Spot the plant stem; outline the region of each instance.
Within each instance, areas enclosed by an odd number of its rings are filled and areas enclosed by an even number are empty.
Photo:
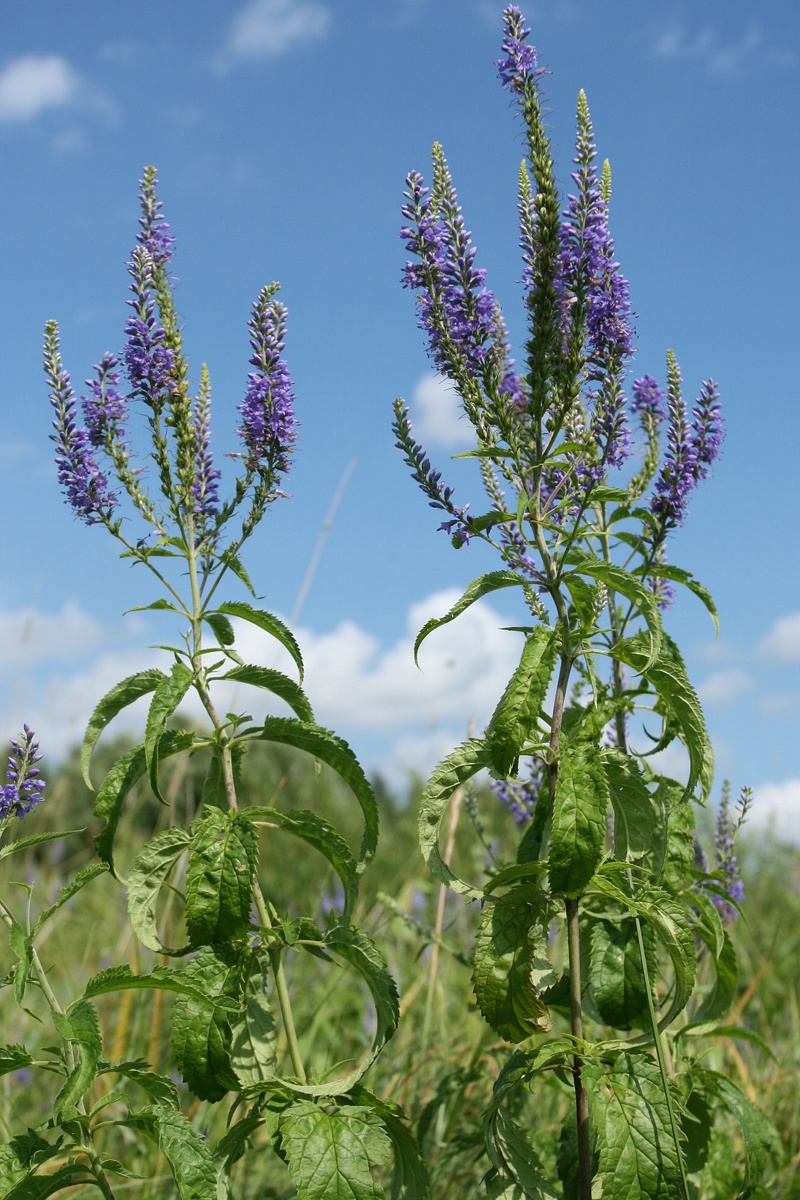
[[[281,948],[271,946],[268,951],[273,971],[280,1008],[290,1056],[295,1073],[301,1083],[305,1083],[307,1078],[301,1056],[285,974]],[[264,897],[257,879],[253,879],[253,889],[260,920],[265,929],[272,930],[273,926]]]
[[[591,1200],[591,1144],[590,1140],[588,1094],[583,1086],[581,1073],[582,1059],[577,1052],[573,1058],[573,1070],[577,1123],[578,1153],[578,1179],[580,1200]],[[582,1042],[583,1038],[580,956],[579,927],[579,903],[577,899],[566,899],[566,907],[569,963],[571,1031],[574,1038]]]

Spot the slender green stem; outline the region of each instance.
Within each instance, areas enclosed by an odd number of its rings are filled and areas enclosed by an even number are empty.
[[[306,1082],[306,1075],[300,1052],[289,993],[285,975],[282,953],[280,947],[270,947],[268,951],[273,971],[280,1008],[290,1056],[295,1073],[302,1084]],[[253,889],[259,918],[264,928],[269,930],[274,928],[259,882],[254,878]]]
[[[578,1179],[580,1200],[591,1200],[591,1190],[592,1176],[588,1094],[582,1082],[582,1058],[577,1052],[573,1058],[573,1071],[577,1124],[578,1156]],[[568,942],[570,993],[571,1031],[574,1038],[582,1043],[583,1037],[579,921],[579,903],[577,899],[566,899],[566,907]]]

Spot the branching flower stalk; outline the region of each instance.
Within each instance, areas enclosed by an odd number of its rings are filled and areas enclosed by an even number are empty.
[[[416,294],[419,320],[433,364],[455,386],[474,429],[478,462],[489,511],[459,500],[414,436],[407,408],[396,400],[394,430],[398,446],[429,503],[450,515],[441,527],[459,550],[477,538],[496,548],[504,567],[476,578],[447,613],[423,626],[414,648],[480,598],[517,585],[528,609],[521,659],[481,738],[469,738],[434,770],[422,799],[419,830],[422,851],[436,879],[484,906],[474,954],[473,983],[479,1007],[496,1035],[519,1046],[500,1073],[484,1126],[490,1194],[626,1197],[635,1178],[639,1193],[660,1200],[690,1197],[684,1145],[695,1135],[682,1110],[689,1097],[742,1114],[741,1098],[717,1081],[669,1030],[681,1013],[700,1023],[722,1019],[731,998],[726,986],[709,986],[705,1000],[694,994],[698,965],[725,975],[733,959],[717,899],[732,840],[721,835],[716,878],[693,861],[694,809],[710,792],[713,762],[701,709],[678,649],[661,623],[676,583],[687,587],[717,616],[703,585],[667,560],[667,543],[686,516],[691,493],[708,475],[719,453],[723,431],[717,385],[707,380],[690,415],[675,354],[667,352],[665,390],[649,373],[631,381],[634,336],[629,286],[618,265],[609,228],[611,173],[607,160],[599,171],[588,101],[579,93],[572,193],[564,200],[557,191],[551,146],[542,122],[542,71],[519,8],[507,6],[499,74],[524,124],[529,156],[520,169],[517,195],[528,329],[524,366],[514,365],[501,311],[464,222],[441,145],[434,144],[432,187],[414,170],[408,175],[401,235],[409,255],[402,283]],[[484,769],[523,825],[516,864],[491,867],[490,884],[480,887],[457,876],[443,856],[438,834],[452,794]],[[540,1160],[520,1120],[523,1089],[545,1085],[554,1067],[572,1073],[575,1113],[566,1115],[558,1162]],[[659,771],[651,755],[678,739],[689,753],[688,779],[674,780]],[[557,924],[565,931],[566,961],[552,957],[551,930]],[[543,773],[546,781],[531,812],[524,794]],[[764,1165],[748,1148],[747,1180]],[[708,1140],[691,1148],[696,1164],[708,1156]],[[629,1144],[627,1179],[618,1147]],[[630,461],[639,441],[643,453],[638,467]],[[522,760],[535,764],[517,780]]]

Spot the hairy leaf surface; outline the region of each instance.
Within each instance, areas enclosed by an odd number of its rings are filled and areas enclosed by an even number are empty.
[[[243,937],[249,929],[253,879],[257,864],[257,849],[255,833],[251,821],[239,814],[233,816],[212,807],[193,828],[186,882],[186,922],[192,947],[213,943],[221,943]]]
[[[280,1118],[280,1131],[290,1173],[297,1189],[298,1200],[384,1200],[386,1193],[372,1176],[372,1169],[383,1164],[391,1154],[391,1142],[378,1115],[367,1106],[352,1106],[327,1113],[312,1102],[300,1100],[286,1109]]]
[[[541,709],[552,675],[557,649],[557,632],[544,626],[537,626],[526,639],[520,662],[493,714],[486,733],[495,770],[503,777],[515,772],[521,749],[535,734]]]
[[[552,822],[550,852],[550,878],[552,889],[569,897],[578,897],[594,874],[602,859],[606,830],[606,813],[608,805],[608,787],[598,751],[591,745],[577,741],[565,746],[560,757]]]
[[[119,712],[143,696],[155,691],[158,685],[167,678],[161,670],[152,668],[128,677],[113,687],[97,704],[88,723],[80,751],[80,764],[83,778],[88,788],[93,789],[89,771],[90,762],[95,745],[103,730]]]
[[[475,947],[472,978],[477,1001],[483,1016],[495,1032],[508,1041],[517,1043],[537,1032],[546,1032],[552,1024],[547,1008],[533,982],[534,959],[536,951],[535,926],[545,907],[541,895],[528,888],[518,888],[485,905]]]

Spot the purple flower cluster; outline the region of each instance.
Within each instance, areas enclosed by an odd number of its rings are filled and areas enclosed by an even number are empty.
[[[444,510],[452,515],[453,520],[443,522],[437,529],[453,534],[453,528],[460,544],[468,544],[473,531],[470,527],[471,518],[468,514],[469,504],[458,506],[452,502],[453,487],[443,486],[441,472],[433,468],[422,447],[412,436],[412,426],[408,416],[408,411],[399,400],[395,405],[395,419],[393,423],[393,430],[396,436],[396,446],[404,455],[405,460],[412,472],[412,478],[428,498],[431,507]]]
[[[38,803],[44,798],[45,782],[40,776],[38,765],[42,757],[39,753],[39,744],[34,739],[34,734],[26,723],[18,739],[11,739],[11,751],[7,759],[6,783],[0,790],[0,820],[16,817],[23,818]]]
[[[161,410],[164,402],[164,392],[170,389],[174,363],[173,352],[165,345],[166,331],[156,318],[153,294],[155,260],[147,248],[139,246],[134,249],[131,261],[128,265],[130,275],[133,281],[129,288],[135,298],[127,302],[134,312],[126,322],[125,332],[127,337],[124,357],[129,379],[133,387],[154,410]]]
[[[631,411],[639,416],[643,421],[646,416],[656,425],[660,425],[666,417],[666,411],[664,405],[664,393],[654,378],[648,374],[634,381],[632,387],[633,399],[631,405]]]
[[[401,212],[411,224],[400,231],[408,252],[419,257],[419,263],[408,261],[403,272],[403,284],[416,292],[419,306],[419,326],[428,337],[428,350],[439,372],[456,380],[465,367],[472,372],[481,370],[495,335],[497,306],[494,296],[484,285],[486,271],[474,266],[476,250],[471,243],[471,235],[464,225],[456,193],[440,148],[434,146],[435,197],[424,185],[423,176],[413,171],[407,177],[406,203]]]
[[[749,812],[752,802],[752,790],[746,787],[742,789],[735,816],[730,809],[730,790],[727,781],[723,789],[717,816],[715,832],[715,852],[717,869],[726,875],[725,895],[715,893],[712,897],[715,906],[719,912],[724,923],[734,922],[738,914],[736,904],[741,904],[744,898],[744,887],[739,872],[738,862],[735,850],[736,838]]]
[[[504,88],[517,92],[522,92],[526,81],[545,74],[545,69],[538,67],[535,47],[526,43],[531,31],[524,26],[524,21],[520,9],[515,5],[508,5],[503,14],[505,36],[502,45],[502,51],[505,57],[496,61],[499,77]]]
[[[670,353],[668,360],[668,369],[670,378],[668,450],[655,486],[655,493],[651,500],[651,511],[668,525],[679,524],[685,515],[690,494],[699,481],[704,480],[719,453],[724,434],[717,385],[710,380],[703,383],[700,396],[694,407],[691,425],[681,391],[681,376],[674,356]]]
[[[296,424],[292,383],[287,366],[281,355],[284,348],[287,310],[284,305],[275,299],[277,284],[263,289],[254,305],[249,324],[253,354],[249,362],[257,369],[249,374],[245,396],[239,408],[241,419],[239,434],[247,448],[247,463],[250,470],[261,470],[267,463],[281,471],[288,471],[288,459],[296,438]]]
[[[156,267],[164,267],[171,261],[175,239],[170,230],[170,226],[162,214],[162,203],[158,200],[156,190],[158,182],[157,171],[152,167],[147,167],[140,183],[140,192],[139,196],[143,215],[139,218],[140,232],[137,236],[137,243],[147,251]]]
[[[107,352],[93,368],[97,376],[95,380],[86,380],[86,385],[90,390],[90,394],[82,397],[82,406],[84,421],[90,444],[95,448],[102,448],[110,437],[117,438],[121,445],[124,432],[123,425],[126,415],[126,399],[119,390],[120,374],[116,369],[118,361],[113,354]]]
[[[490,787],[496,798],[508,808],[518,826],[524,825],[533,815],[543,782],[543,769],[538,760],[531,760],[529,775],[526,779],[508,780],[490,780]]]
[[[61,363],[57,324],[50,320],[46,325],[44,349],[45,370],[51,390],[51,401],[57,417],[52,424],[56,434],[50,436],[56,444],[56,461],[58,480],[74,513],[90,526],[106,518],[117,502],[115,494],[108,490],[108,481],[97,465],[86,430],[78,427],[76,419],[76,398],[68,374]]]

